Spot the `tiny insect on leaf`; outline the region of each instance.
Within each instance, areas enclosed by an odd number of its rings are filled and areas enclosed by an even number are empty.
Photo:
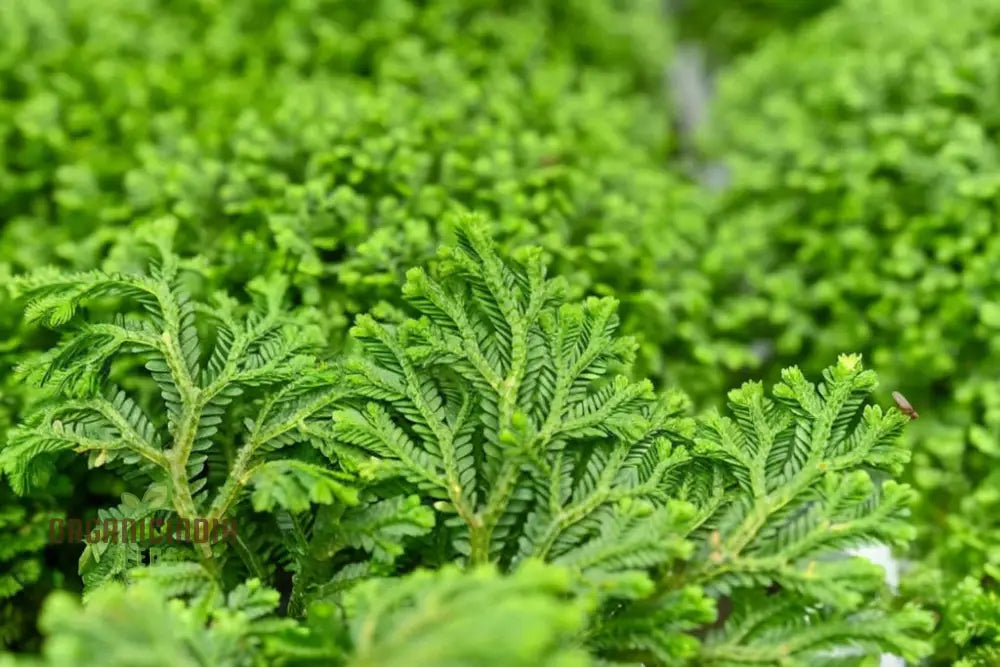
[[[898,391],[891,394],[899,410],[914,420],[919,418],[919,414],[917,412],[905,397]]]

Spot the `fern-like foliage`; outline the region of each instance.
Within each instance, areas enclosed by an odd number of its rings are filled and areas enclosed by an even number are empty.
[[[632,382],[613,371],[629,363],[636,347],[631,339],[614,337],[617,320],[612,299],[591,299],[582,304],[561,304],[561,281],[547,281],[540,253],[529,251],[520,263],[500,261],[481,225],[468,222],[459,232],[459,244],[441,254],[443,282],[430,278],[421,268],[410,271],[403,294],[424,315],[397,326],[379,323],[369,316],[360,316],[353,332],[366,354],[349,364],[345,379],[353,396],[334,416],[335,451],[350,454],[360,450],[377,458],[365,471],[374,476],[400,475],[436,503],[437,510],[453,516],[447,524],[455,553],[475,564],[496,561],[508,566],[529,557],[570,559],[578,547],[606,529],[605,515],[643,514],[629,508],[664,500],[661,482],[687,458],[671,446],[678,434],[691,431],[692,422],[680,416],[685,404],[677,393],[658,400],[648,382]],[[683,509],[673,507],[659,519],[665,525],[682,520]],[[611,563],[595,553],[589,560],[597,568]]]
[[[898,473],[910,454],[895,441],[907,418],[893,408],[888,411],[865,403],[878,382],[874,373],[863,369],[858,355],[842,355],[835,366],[826,369],[820,385],[811,384],[796,367],[786,369],[769,398],[760,383],[751,382],[730,393],[730,417],[712,413],[701,420],[684,489],[699,505],[698,529],[692,534],[700,546],[683,572],[670,574],[686,583],[697,582],[718,599],[724,599],[732,614],[706,635],[702,658],[722,664],[821,664],[824,660],[889,651],[915,661],[929,650],[920,636],[930,628],[930,615],[912,606],[889,614],[881,568],[860,557],[847,557],[845,549],[872,542],[906,546],[916,531],[906,522],[913,489],[884,477]]]
[[[47,503],[37,498],[19,498],[0,480],[0,650],[22,639],[34,622],[29,612],[31,605],[29,601],[44,596],[44,586],[38,590],[30,590],[37,584],[45,579],[44,563],[41,552],[46,544],[49,520],[58,516],[58,512],[46,508]]]
[[[5,571],[0,576],[0,600],[8,598],[19,592],[25,584],[38,578],[41,566],[38,560],[24,557],[41,548],[45,541],[47,527],[44,514],[29,516],[26,508],[11,503],[3,506],[0,514],[0,558],[5,564]]]
[[[906,518],[913,491],[893,480],[909,456],[895,441],[907,418],[867,403],[877,379],[855,355],[843,355],[815,386],[796,368],[787,369],[769,396],[753,381],[730,393],[730,411],[689,418],[685,396],[628,378],[636,343],[617,336],[613,299],[566,303],[561,280],[549,280],[538,248],[502,259],[478,219],[459,225],[456,245],[443,249],[433,273],[412,269],[403,291],[416,316],[383,321],[363,315],[352,330],[360,350],[331,371],[310,356],[309,320],[284,311],[280,289],[257,283],[249,310],[222,296],[206,303],[187,296],[179,259],[164,251],[148,276],[89,274],[28,285],[30,313],[52,324],[67,322],[82,306],[113,295],[119,313],[108,323],[92,313],[29,373],[56,390],[34,419],[16,430],[0,461],[18,491],[45,477],[38,459],[70,448],[91,454],[93,464],[121,467],[144,496],[126,495],[107,517],[137,519],[152,515],[252,518],[235,548],[253,579],[219,576],[225,548],[168,546],[147,566],[139,557],[145,545],[88,545],[81,560],[88,607],[65,632],[50,622],[48,649],[72,662],[86,655],[81,638],[97,632],[103,614],[155,589],[159,602],[147,600],[196,661],[252,647],[257,658],[217,664],[460,665],[526,664],[761,665],[864,664],[885,650],[915,662],[928,653],[929,613],[891,600],[880,568],[845,551],[872,541],[904,547],[914,536]],[[293,576],[283,612],[302,621],[277,616],[278,594],[262,587],[276,562]]]
[[[49,398],[20,427],[13,429],[0,454],[0,467],[19,494],[46,482],[56,456],[69,449],[88,456],[91,467],[108,466],[120,471],[137,493],[159,500],[147,509],[165,509],[179,519],[219,521],[232,516],[250,488],[254,506],[268,509],[280,505],[300,512],[306,502],[356,502],[357,494],[344,474],[309,462],[310,421],[337,394],[325,367],[310,353],[320,342],[306,310],[293,315],[283,305],[284,280],[257,279],[248,286],[253,303],[246,307],[224,293],[197,300],[197,263],[181,260],[162,244],[154,248],[150,270],[141,274],[92,272],[65,274],[43,272],[19,279],[15,286],[27,303],[28,319],[68,330],[56,347],[21,370],[30,379],[36,379]],[[121,544],[111,558],[122,565],[105,571],[120,574],[131,556]],[[200,542],[198,557],[213,563],[213,548]],[[255,575],[251,550],[244,545],[242,552]],[[107,515],[126,517],[122,508]]]
[[[290,615],[302,615],[311,600],[338,595],[357,583],[374,575],[387,575],[397,571],[397,561],[405,552],[411,538],[425,536],[433,527],[436,519],[430,508],[421,505],[419,497],[412,495],[381,499],[368,497],[358,505],[349,507],[339,504],[321,506],[313,514],[298,518],[287,511],[280,516],[279,525],[291,535],[288,570],[295,572],[288,608]],[[356,554],[364,554],[360,560]]]
[[[331,450],[344,459],[372,457],[360,470],[377,479],[396,476],[433,503],[443,519],[437,539],[423,556],[433,562],[494,563],[504,570],[516,570],[520,564],[534,558],[569,567],[584,589],[600,591],[607,605],[643,596],[654,588],[647,571],[690,555],[691,545],[682,538],[694,508],[669,498],[670,479],[689,457],[674,445],[693,434],[693,422],[683,415],[687,400],[677,392],[657,397],[648,381],[631,382],[625,374],[637,348],[633,339],[616,337],[615,300],[608,298],[565,304],[562,280],[547,280],[540,251],[530,248],[516,260],[504,261],[496,253],[483,225],[471,218],[458,228],[456,246],[442,250],[436,278],[419,269],[410,270],[403,294],[421,316],[393,326],[362,315],[353,330],[364,355],[348,364],[345,378],[351,393],[334,416]],[[711,619],[711,602],[692,589],[675,595],[671,613],[663,616],[660,636],[663,655],[690,656],[696,643],[683,633]]]
[[[373,580],[360,585],[347,594],[343,605],[349,658],[344,662],[351,667],[386,667],[474,665],[481,667],[582,667],[593,663],[579,645],[577,636],[583,631],[590,601],[585,598],[567,598],[573,587],[573,577],[563,569],[533,561],[507,577],[487,565],[464,572],[451,565],[439,571],[419,571],[404,578]],[[330,607],[324,609],[335,619]],[[314,614],[325,610],[319,605]]]
[[[343,604],[313,604],[307,624],[278,617],[279,594],[253,578],[227,594],[212,586],[213,577],[195,563],[156,566],[146,569],[144,579],[126,588],[115,582],[99,589],[84,606],[64,591],[52,595],[42,612],[41,629],[47,636],[42,656],[16,659],[0,655],[0,664],[10,667],[105,664],[127,667],[146,665],[246,667],[282,665],[326,665],[336,667],[537,667],[583,667],[594,664],[577,640],[585,625],[590,599],[569,597],[574,579],[564,568],[533,562],[508,577],[487,566],[464,573],[453,566],[440,571],[419,571],[405,577],[367,581],[344,596]]]
[[[951,587],[938,598],[948,600],[946,607],[942,610],[942,624],[938,633],[949,641],[951,651],[940,651],[940,656],[950,655],[958,658],[953,664],[957,667],[983,667],[1000,663],[1000,598],[997,594],[992,580],[988,580],[988,585],[968,577],[956,587]]]
[[[956,583],[951,568],[942,568],[925,562],[920,564],[901,581],[901,598],[916,601],[932,609],[939,620],[933,636],[934,650],[930,665],[953,665],[957,667],[985,667],[1000,663],[1000,596],[997,592],[996,579],[989,575],[980,577],[968,576]]]
[[[597,592],[602,607],[584,641],[602,659],[658,665],[693,659],[703,664],[814,664],[831,656],[869,656],[886,649],[914,659],[928,650],[919,637],[930,622],[928,614],[912,607],[891,614],[883,598],[882,569],[862,559],[844,557],[844,549],[868,542],[906,543],[913,535],[905,517],[912,490],[883,477],[897,473],[909,454],[894,442],[906,418],[865,404],[876,380],[856,356],[843,356],[817,389],[792,367],[769,399],[758,382],[730,393],[732,416],[709,415],[696,422],[684,416],[686,400],[676,392],[657,397],[647,382],[632,382],[626,375],[635,343],[615,336],[615,304],[610,298],[564,303],[559,280],[547,280],[541,254],[531,249],[511,260],[500,259],[480,223],[469,219],[459,227],[456,245],[443,250],[434,277],[420,269],[410,271],[403,293],[418,315],[394,325],[361,316],[353,330],[363,355],[347,364],[348,395],[339,401],[327,450],[374,480],[394,479],[426,498],[444,519],[423,553],[424,562],[493,563],[508,572],[535,558],[570,568],[581,591]]]
[[[85,607],[67,593],[57,592],[50,597],[43,610],[40,625],[47,638],[41,660],[17,664],[71,665],[108,664],[124,667],[147,665],[245,667],[270,664],[267,649],[268,638],[296,632],[293,621],[280,619],[273,614],[279,602],[279,593],[252,579],[226,595],[214,590],[212,595],[197,601],[168,600],[162,587],[154,581],[146,581],[127,588],[115,582],[96,591]]]

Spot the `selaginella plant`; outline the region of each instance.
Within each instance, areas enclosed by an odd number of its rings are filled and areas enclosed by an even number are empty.
[[[856,356],[842,356],[817,388],[791,367],[769,399],[760,384],[750,383],[730,394],[730,416],[710,415],[695,422],[684,416],[686,400],[676,392],[657,397],[647,381],[632,382],[626,376],[636,343],[616,335],[617,320],[613,298],[565,303],[560,280],[548,280],[537,248],[507,262],[498,257],[481,225],[465,224],[456,245],[442,251],[436,277],[412,269],[402,292],[418,315],[394,326],[363,315],[352,331],[365,353],[346,367],[352,402],[335,413],[328,448],[344,459],[357,459],[362,476],[397,478],[432,504],[441,519],[423,554],[423,562],[493,563],[505,571],[516,571],[521,563],[542,560],[569,568],[600,604],[583,641],[603,659],[640,659],[646,664],[672,664],[679,660],[776,664],[788,660],[811,665],[836,647],[868,652],[885,649],[914,659],[927,649],[919,637],[931,619],[912,606],[892,613],[883,605],[881,569],[860,558],[837,557],[842,548],[873,540],[904,546],[914,533],[905,519],[913,491],[883,476],[898,474],[909,454],[894,441],[907,417],[865,403],[877,381]]]
[[[201,0],[9,0],[0,10],[0,242],[0,281],[50,263],[68,269],[131,273],[145,269],[135,249],[150,224],[167,215],[177,222],[176,250],[206,256],[206,293],[218,289],[237,294],[255,275],[287,276],[289,300],[322,307],[323,348],[339,351],[351,316],[398,296],[397,283],[406,267],[428,260],[441,240],[450,238],[449,217],[468,209],[487,211],[501,244],[537,243],[555,251],[553,260],[577,291],[620,294],[625,330],[647,332],[644,359],[655,376],[663,376],[660,333],[685,348],[698,340],[700,355],[717,352],[696,327],[674,325],[705,306],[700,279],[684,271],[700,228],[687,187],[666,169],[672,142],[660,72],[670,53],[671,31],[658,0],[590,1],[398,0],[358,3],[329,0],[205,2]],[[52,334],[21,325],[0,289],[0,444],[39,396],[32,385],[18,385],[5,370],[52,344]],[[41,511],[0,491],[0,515],[24,516]],[[137,511],[145,490],[133,489],[120,511]],[[76,478],[68,486],[86,493]]]
[[[735,3],[724,0],[672,0],[673,9],[677,17],[679,36],[702,47],[707,53],[712,64],[722,68],[740,56],[749,53],[769,38],[789,32],[837,4],[839,0],[800,0],[789,2],[785,0],[761,0],[751,3]]]
[[[815,370],[839,349],[859,350],[882,371],[887,385],[903,391],[922,415],[905,436],[914,454],[909,478],[919,491],[914,524],[921,529],[913,557],[923,565],[941,567],[940,584],[918,595],[946,613],[957,585],[969,575],[990,587],[1000,574],[1000,524],[997,520],[1000,417],[1000,337],[1000,276],[995,269],[1000,259],[995,206],[998,180],[996,63],[1000,55],[1000,6],[988,0],[951,3],[928,0],[843,1],[788,38],[773,40],[732,68],[720,80],[718,105],[705,145],[731,168],[732,184],[716,211],[724,230],[706,256],[705,273],[729,279],[713,279],[719,289],[713,337],[732,337],[752,342],[746,332],[770,345],[771,354],[759,373],[773,373],[792,360]],[[942,634],[940,660],[951,662],[964,650]]]
[[[427,260],[449,232],[449,215],[473,210],[489,214],[500,242],[544,244],[576,289],[619,294],[627,329],[644,331],[649,342],[640,358],[657,377],[683,375],[680,361],[663,368],[657,336],[666,334],[708,358],[732,353],[677,322],[705,309],[702,280],[675,269],[692,263],[693,247],[703,234],[690,187],[668,169],[673,141],[660,71],[670,56],[671,28],[658,1],[588,2],[449,0],[347,3],[337,0],[306,0],[290,4],[253,0],[225,3],[106,0],[13,0],[0,18],[0,31],[13,37],[0,46],[0,142],[12,148],[0,155],[0,216],[9,221],[0,249],[18,271],[38,265],[38,257],[92,269],[112,243],[127,257],[138,223],[169,215],[179,221],[178,250],[204,253],[217,268],[216,286],[233,291],[259,273],[281,272],[290,277],[290,292],[325,309],[330,346],[337,347],[351,317],[394,295],[404,269]],[[185,67],[161,66],[182,59]]]
[[[387,323],[362,315],[353,330],[360,350],[330,371],[308,354],[309,311],[292,316],[281,305],[280,290],[259,288],[250,312],[219,296],[205,308],[180,281],[182,262],[165,250],[149,275],[84,275],[29,278],[30,314],[60,324],[101,296],[129,297],[144,313],[103,322],[90,317],[29,371],[60,387],[49,404],[18,431],[1,456],[17,490],[41,478],[40,459],[70,448],[88,452],[95,464],[122,465],[141,474],[147,496],[126,498],[118,512],[140,513],[160,502],[178,516],[239,514],[240,528],[258,536],[283,525],[271,548],[295,575],[290,586],[252,563],[261,551],[234,549],[247,563],[224,570],[227,545],[202,552],[178,549],[156,564],[129,561],[110,576],[92,579],[83,608],[59,593],[44,612],[45,660],[82,659],[113,634],[133,639],[115,646],[115,664],[129,664],[156,627],[175,628],[188,665],[233,651],[221,664],[282,664],[425,665],[745,664],[788,665],[862,661],[884,650],[915,660],[925,653],[929,615],[913,606],[894,607],[880,568],[843,550],[871,540],[903,545],[913,536],[905,518],[912,491],[890,479],[908,458],[895,439],[907,418],[866,403],[876,381],[857,356],[844,355],[815,386],[793,367],[767,397],[761,384],[749,383],[731,393],[729,415],[687,416],[687,399],[676,390],[657,395],[649,381],[628,379],[636,342],[620,336],[613,298],[566,301],[564,281],[547,277],[542,249],[533,246],[507,258],[497,253],[484,222],[469,218],[459,226],[456,245],[443,248],[433,270],[412,269],[402,290],[413,315]],[[112,628],[100,619],[145,605],[151,612]],[[177,459],[187,443],[206,460]],[[228,386],[224,410],[207,410]],[[129,404],[111,381],[137,395]]]
[[[283,305],[284,281],[261,279],[250,284],[251,303],[247,306],[222,293],[196,299],[198,263],[179,259],[167,245],[155,246],[150,271],[142,274],[92,272],[64,274],[44,271],[19,279],[16,287],[28,302],[28,318],[55,327],[74,325],[53,349],[20,370],[29,381],[37,381],[48,396],[25,423],[11,431],[0,456],[0,466],[18,494],[47,483],[61,453],[72,451],[88,456],[89,467],[111,467],[130,484],[121,506],[101,512],[100,519],[143,522],[156,517],[218,525],[232,519],[238,528],[230,543],[247,571],[264,579],[272,576],[276,563],[267,557],[281,542],[247,520],[245,531],[239,531],[240,514],[253,508],[288,515],[303,512],[312,502],[356,504],[356,494],[345,475],[320,464],[309,441],[310,422],[335,396],[328,369],[310,353],[320,344],[310,312],[289,313]],[[127,577],[129,569],[139,563],[153,535],[138,539],[89,543],[80,564],[89,591],[109,578]],[[200,541],[194,545],[180,543],[165,547],[163,558],[196,557],[213,576],[223,581],[227,543]]]
[[[31,613],[34,590],[25,590],[45,578],[51,578],[52,573],[45,570],[45,565],[40,552],[46,542],[49,519],[59,518],[59,513],[51,509],[51,499],[37,493],[35,498],[18,498],[0,481],[0,647],[5,647],[20,639],[27,629],[33,626],[35,621]]]

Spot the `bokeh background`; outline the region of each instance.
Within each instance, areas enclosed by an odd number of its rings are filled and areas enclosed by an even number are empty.
[[[882,379],[878,399],[888,407],[891,391],[902,391],[921,414],[902,436],[914,455],[905,478],[921,492],[912,516],[920,535],[913,552],[893,555],[901,570],[900,596],[939,611],[934,660],[945,665],[963,655],[994,665],[1000,609],[993,591],[1000,574],[1000,144],[1000,4],[994,0],[512,0],[169,0],[5,0],[0,6],[0,282],[37,267],[128,269],[138,260],[137,240],[167,234],[180,251],[204,255],[211,288],[235,290],[261,272],[287,274],[296,303],[320,309],[331,356],[347,349],[346,331],[356,314],[374,309],[390,319],[398,307],[397,286],[407,267],[431,260],[439,242],[452,239],[455,216],[471,210],[487,215],[503,248],[540,243],[576,294],[614,295],[620,300],[623,328],[642,342],[637,374],[689,393],[698,409],[721,405],[728,390],[748,379],[775,380],[780,369],[795,364],[813,376],[843,353],[858,351]],[[80,590],[75,553],[44,545],[47,519],[70,510],[94,512],[122,493],[122,482],[74,462],[38,497],[19,498],[0,485],[0,640],[12,651],[38,649],[38,605],[52,589]],[[19,303],[0,294],[0,441],[37,398],[11,371],[51,343],[53,334],[24,324]]]

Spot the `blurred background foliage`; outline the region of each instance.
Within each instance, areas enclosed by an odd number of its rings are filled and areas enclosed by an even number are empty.
[[[429,258],[460,211],[483,211],[506,246],[541,243],[578,294],[615,294],[622,302],[623,329],[641,339],[639,373],[687,391],[701,407],[719,403],[727,389],[750,377],[770,380],[792,363],[815,375],[839,352],[860,351],[883,379],[882,397],[900,389],[922,415],[904,433],[915,452],[909,475],[923,494],[916,521],[923,537],[902,590],[945,616],[937,635],[940,660],[990,665],[997,640],[993,586],[1000,577],[1000,336],[1000,243],[998,239],[1000,5],[990,0],[756,0],[566,0],[377,0],[361,3],[338,0],[5,0],[0,10],[0,281],[38,266],[128,268],[135,260],[135,239],[154,233],[174,233],[176,247],[211,260],[210,286],[235,290],[257,274],[278,271],[291,277],[296,303],[322,308],[331,354],[341,351],[352,315],[375,307],[391,317],[402,271]],[[69,585],[45,572],[76,573],[39,536],[43,518],[68,508],[102,506],[121,489],[101,478],[77,489],[65,478],[46,499],[16,499],[0,488],[0,638],[17,646],[33,642],[33,616],[46,590]],[[730,183],[720,192],[707,188],[679,157],[676,99],[665,74],[679,42],[698,44],[714,75],[715,99],[698,141],[698,160],[725,168]],[[0,436],[33,398],[11,373],[16,363],[49,343],[48,334],[21,325],[19,305],[0,296]]]
[[[667,0],[675,14],[679,38],[698,43],[703,47],[713,67],[725,67],[728,63],[753,50],[766,40],[794,30],[829,8],[837,4],[838,0]]]

